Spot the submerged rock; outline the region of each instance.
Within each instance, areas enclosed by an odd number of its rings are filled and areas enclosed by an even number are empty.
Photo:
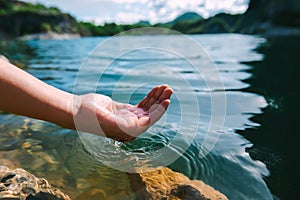
[[[138,199],[142,199],[155,200],[159,199],[172,200],[177,200],[181,199],[188,200],[224,200],[228,199],[226,196],[213,188],[198,180],[191,180],[183,174],[175,172],[168,168],[164,167],[156,170],[149,170],[146,172],[135,173],[129,174],[129,176],[133,190],[135,191]]]
[[[31,199],[38,200],[70,200],[69,196],[61,192],[60,190],[53,187],[46,180],[42,178],[38,178],[23,169],[19,168],[15,169],[10,169],[5,166],[0,166],[0,200],[27,200]]]

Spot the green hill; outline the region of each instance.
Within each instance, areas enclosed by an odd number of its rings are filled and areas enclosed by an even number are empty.
[[[192,12],[186,12],[170,22],[155,24],[154,27],[160,27],[172,29],[187,34],[212,33],[236,33],[259,34],[267,34],[271,32],[278,34],[287,33],[300,34],[300,5],[297,0],[250,0],[249,9],[243,14],[234,15],[221,13],[207,19],[204,19],[196,13]],[[121,25],[114,23],[107,23],[101,26],[96,25],[90,22],[77,22],[74,17],[66,13],[61,12],[58,8],[52,7],[47,7],[41,4],[33,4],[15,0],[0,0],[0,38],[13,38],[29,34],[48,32],[50,31],[58,33],[76,33],[82,36],[108,36],[117,34],[121,32],[136,28],[151,26],[149,22],[143,21],[133,24]]]
[[[171,21],[170,22],[162,23],[155,24],[154,26],[158,27],[171,28],[176,24],[181,23],[179,24],[188,23],[192,23],[196,21],[202,20],[203,18],[198,14],[194,12],[188,12],[183,14],[182,14],[178,16],[178,17]]]
[[[177,23],[170,27],[175,30],[185,33],[191,34],[196,33],[235,33],[258,34],[300,34],[300,7],[299,0],[250,0],[248,10],[244,14],[240,14],[234,15],[223,13],[218,14],[205,20],[201,19],[193,22]]]
[[[0,38],[13,38],[24,35],[51,31],[59,33],[78,33],[78,27],[77,22],[71,15],[61,12],[58,8],[52,7],[47,7],[41,4],[36,4],[26,3],[21,1],[11,0],[0,0]]]

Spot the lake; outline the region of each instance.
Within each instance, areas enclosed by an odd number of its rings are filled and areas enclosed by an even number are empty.
[[[288,37],[265,38],[258,36],[231,34],[217,34],[215,35],[192,35],[188,36],[174,35],[102,37],[85,38],[69,40],[56,40],[13,42],[6,46],[9,57],[20,61],[26,64],[25,70],[40,79],[60,89],[78,94],[96,92],[111,96],[114,100],[134,104],[139,102],[154,85],[166,83],[173,88],[172,104],[163,118],[139,138],[129,143],[125,144],[84,133],[63,129],[52,124],[6,113],[0,113],[0,158],[5,158],[38,176],[45,178],[75,199],[81,199],[83,194],[88,199],[94,199],[89,195],[95,190],[107,199],[134,199],[134,194],[130,188],[126,172],[144,166],[167,166],[194,179],[202,180],[226,195],[231,199],[288,199],[294,197],[299,176],[299,157],[296,150],[299,139],[297,128],[299,105],[299,64],[297,56],[300,38]]]

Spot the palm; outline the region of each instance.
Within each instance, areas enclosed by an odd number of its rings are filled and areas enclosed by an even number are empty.
[[[106,129],[106,125],[101,126],[105,134],[109,137],[111,137],[121,141],[131,140],[138,136],[145,131],[158,120],[159,120],[164,113],[170,103],[170,98],[172,91],[169,87],[165,86],[157,86],[151,90],[151,91],[141,102],[136,105],[124,104],[111,101],[111,103],[106,109],[111,113],[105,116],[108,118],[106,119],[114,123],[108,123],[110,129]],[[113,127],[110,126],[113,125]]]
[[[120,141],[129,141],[135,138],[148,129],[152,125],[161,118],[164,113],[168,107],[170,103],[170,96],[172,95],[172,91],[167,85],[163,85],[154,87],[142,101],[136,105],[125,104],[116,102],[110,98],[106,96],[102,95],[97,95],[92,97],[92,104],[89,95],[84,102],[89,102],[84,106],[83,110],[95,110],[98,122],[98,127],[100,123],[101,134]],[[87,131],[98,134],[100,133],[99,129],[94,129],[92,130],[90,125],[84,129],[91,129]],[[86,119],[90,117],[84,117],[81,119]]]

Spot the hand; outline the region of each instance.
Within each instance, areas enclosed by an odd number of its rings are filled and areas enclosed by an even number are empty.
[[[98,94],[90,94],[79,96],[74,101],[75,108],[78,110],[74,117],[76,129],[82,131],[104,136],[125,142],[130,141],[137,137],[148,129],[153,124],[160,119],[170,104],[170,97],[173,93],[172,89],[165,85],[164,85],[154,87],[142,101],[136,105],[125,104],[116,102],[109,97]]]

